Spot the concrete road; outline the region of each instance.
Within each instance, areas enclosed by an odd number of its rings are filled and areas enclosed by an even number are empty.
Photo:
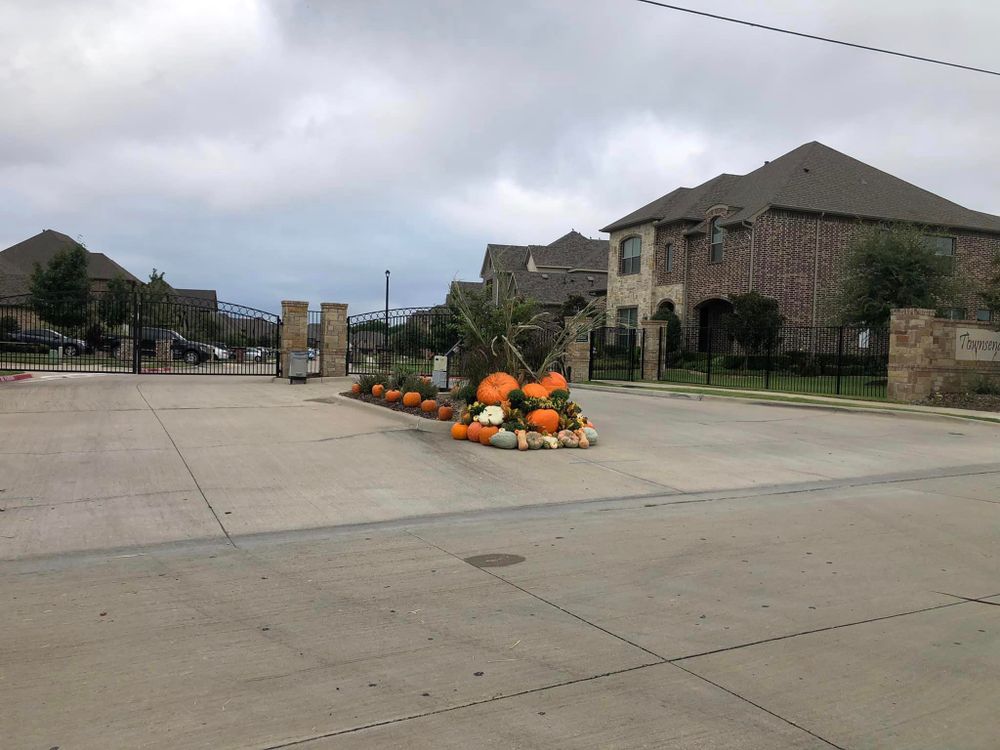
[[[0,738],[11,748],[469,748],[995,748],[1000,684],[1000,433],[994,425],[723,402],[577,393],[601,431],[603,444],[588,452],[513,454],[452,442],[356,407],[323,403],[337,383],[293,388],[261,381],[102,377],[0,389],[0,594],[7,605],[0,612]]]

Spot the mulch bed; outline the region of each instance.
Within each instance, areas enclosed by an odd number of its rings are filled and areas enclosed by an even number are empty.
[[[385,408],[418,416],[423,418],[437,421],[437,411],[431,412],[422,412],[419,407],[413,408],[403,406],[401,401],[390,402],[383,398],[377,398],[369,394],[355,394],[350,391],[345,391],[341,395]],[[436,399],[438,406],[454,406],[454,412],[452,421],[456,421],[460,415],[460,402],[453,403],[452,398],[446,394],[441,394]]]
[[[943,393],[931,396],[923,403],[933,406],[1000,412],[1000,395],[992,394],[960,393]]]

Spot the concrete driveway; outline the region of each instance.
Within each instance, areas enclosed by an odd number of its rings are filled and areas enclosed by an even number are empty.
[[[340,383],[290,386],[252,379],[99,377],[0,387],[0,588],[4,645],[0,658],[0,734],[11,747],[351,748],[358,747],[995,748],[1000,686],[1000,428],[972,422],[578,391],[578,397],[601,430],[603,444],[590,451],[513,454],[419,433],[378,412],[327,402]]]

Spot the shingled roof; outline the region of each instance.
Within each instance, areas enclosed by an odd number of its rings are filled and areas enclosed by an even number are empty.
[[[602,231],[609,232],[652,221],[666,223],[683,220],[701,221],[707,208],[722,204],[738,209],[722,223],[728,225],[751,219],[769,207],[827,213],[869,219],[914,222],[926,225],[1000,233],[1000,217],[966,208],[882,171],[813,140],[743,176],[722,174],[694,188],[679,188],[608,225]]]
[[[12,296],[16,295],[25,294],[29,291],[29,278],[28,274],[23,273],[20,267],[15,265],[6,259],[0,253],[0,297]]]
[[[68,236],[50,229],[47,229],[0,252],[0,256],[11,266],[20,269],[21,273],[30,276],[36,263],[45,266],[59,251],[77,246],[79,242]],[[88,276],[93,280],[110,280],[119,274],[127,280],[139,282],[140,280],[114,261],[102,253],[87,250]]]
[[[588,273],[583,271],[546,273],[523,271],[513,271],[516,293],[545,305],[562,304],[571,295],[579,295],[585,298],[598,294],[604,294],[607,289],[607,275],[603,273]]]
[[[546,246],[530,245],[528,249],[536,266],[556,268],[575,268],[606,271],[608,263],[608,241],[603,239],[591,239],[572,229],[571,231]]]

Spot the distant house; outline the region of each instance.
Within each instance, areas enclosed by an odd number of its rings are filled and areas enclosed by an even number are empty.
[[[587,300],[605,295],[607,288],[608,241],[588,238],[574,230],[546,245],[512,245],[488,244],[481,268],[481,282],[458,281],[463,290],[486,289],[495,300],[499,299],[501,288],[513,294],[536,300],[544,307],[555,312],[571,297],[577,296]]]
[[[10,295],[25,294],[29,291],[30,278],[36,264],[44,266],[60,251],[78,246],[80,243],[68,236],[50,229],[47,229],[0,252],[0,294],[6,296]],[[85,249],[88,261],[88,273],[93,291],[103,291],[107,289],[108,282],[117,276],[122,276],[125,280],[141,283],[139,279],[103,253],[89,251]]]
[[[203,307],[208,310],[214,311],[218,311],[218,298],[216,290],[212,289],[189,289],[173,288],[178,296],[183,298],[182,303],[188,305],[198,307]]]

